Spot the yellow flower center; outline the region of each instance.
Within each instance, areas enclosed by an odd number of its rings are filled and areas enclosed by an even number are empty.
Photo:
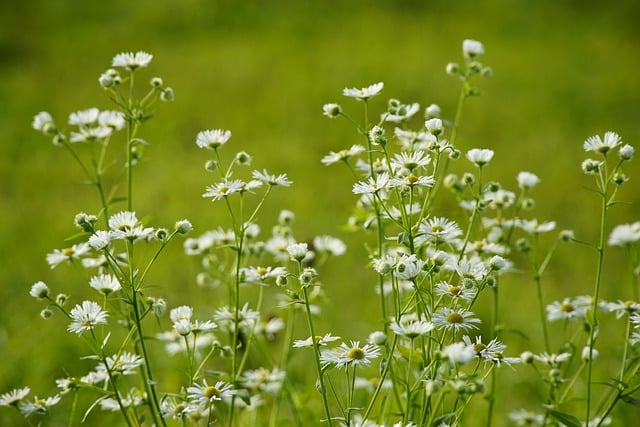
[[[263,276],[263,275],[267,274],[268,270],[266,268],[262,267],[258,267],[256,270],[256,272],[259,276]]]
[[[460,314],[456,312],[452,313],[447,317],[447,322],[450,323],[455,324],[459,324],[464,322],[464,317]]]
[[[575,309],[573,305],[569,303],[565,303],[561,305],[560,310],[563,311],[561,312],[570,313],[576,310]]]
[[[435,233],[442,232],[444,231],[444,229],[441,225],[437,224],[431,226],[431,231]]]
[[[365,352],[361,349],[356,347],[349,350],[347,354],[348,357],[353,360],[362,360],[365,356]]]
[[[203,396],[207,397],[208,399],[221,397],[220,396],[220,392],[216,387],[212,386],[209,386],[203,390]]]
[[[452,295],[458,295],[461,293],[461,289],[459,287],[455,286],[450,286],[448,289],[448,293],[449,293]]]
[[[75,252],[76,251],[72,248],[67,248],[62,250],[62,254],[66,257],[72,257]]]

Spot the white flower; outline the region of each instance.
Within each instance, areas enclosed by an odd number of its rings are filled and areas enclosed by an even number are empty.
[[[46,257],[47,262],[51,267],[52,269],[60,264],[65,261],[69,262],[72,260],[77,259],[89,252],[90,248],[87,243],[81,243],[79,244],[75,244],[68,248],[62,249],[55,249],[53,253],[47,254]]]
[[[279,370],[276,366],[272,371],[262,367],[257,369],[245,371],[240,381],[244,384],[244,386],[250,389],[262,391],[271,394],[277,394],[281,387],[286,375],[286,372]]]
[[[330,104],[325,104],[323,107],[323,114],[329,117],[330,118],[335,118],[339,116],[342,112],[341,106],[335,103],[328,103]]]
[[[420,320],[415,320],[411,321],[403,321],[399,322],[393,321],[390,326],[394,333],[398,335],[406,337],[412,340],[417,337],[425,335],[431,331],[435,328],[434,324],[428,321]]]
[[[263,172],[256,171],[255,169],[252,173],[253,178],[257,180],[268,184],[272,186],[281,186],[288,187],[293,183],[288,179],[286,174],[281,174],[277,176],[269,174],[264,168]]]
[[[552,221],[541,223],[537,223],[539,222],[535,219],[531,220],[520,220],[516,222],[517,226],[526,232],[530,234],[538,234],[547,232],[555,230],[556,222]]]
[[[624,224],[616,226],[612,231],[610,235],[608,240],[608,244],[612,246],[624,246],[632,244],[640,240],[640,221],[630,224]]]
[[[70,125],[74,125],[82,127],[94,124],[98,121],[98,119],[100,112],[98,108],[92,108],[84,110],[78,111],[70,114],[68,122]]]
[[[107,231],[102,230],[98,230],[89,238],[88,243],[91,247],[97,250],[101,250],[106,248],[110,244],[111,238],[111,233]]]
[[[372,194],[377,193],[385,189],[389,181],[389,177],[388,173],[384,172],[374,178],[370,177],[367,182],[359,182],[354,184],[352,190],[354,194]]]
[[[416,245],[421,245],[427,242],[431,242],[435,244],[446,243],[453,243],[462,235],[462,231],[455,221],[451,221],[444,217],[434,217],[424,220],[419,226],[419,233],[416,239]]]
[[[443,354],[447,356],[448,360],[454,363],[459,364],[464,364],[468,363],[476,356],[476,352],[474,349],[474,347],[463,342],[456,342],[447,346],[442,350]]]
[[[138,68],[142,68],[147,66],[151,61],[153,57],[152,55],[143,51],[139,51],[134,54],[130,52],[128,53],[120,53],[115,56],[112,61],[112,67],[123,67],[128,69],[132,71]]]
[[[78,334],[82,334],[83,332],[91,329],[98,324],[106,324],[106,320],[108,316],[107,312],[102,310],[100,305],[91,301],[83,301],[81,305],[77,305],[71,310],[70,315],[72,322],[68,327],[68,331]]]
[[[491,149],[470,149],[466,155],[467,159],[479,167],[482,167],[489,163],[493,157],[494,153]]]
[[[420,109],[420,105],[417,103],[413,103],[409,105],[401,105],[396,111],[383,113],[381,115],[381,120],[384,120],[386,122],[399,123],[407,120],[414,116]]]
[[[301,261],[307,256],[308,252],[308,245],[305,243],[296,243],[290,245],[286,248],[292,260],[297,261]]]
[[[218,381],[212,386],[208,385],[206,379],[204,379],[202,385],[195,383],[191,386],[187,388],[187,398],[192,402],[197,403],[201,406],[207,406],[216,401],[220,401],[228,397],[232,397],[235,393],[232,389],[231,384],[222,381]]]
[[[343,95],[349,97],[353,97],[359,100],[367,100],[367,99],[377,95],[381,92],[384,86],[383,82],[379,82],[366,87],[361,89],[351,88],[345,88],[343,91]]]
[[[170,311],[170,318],[174,323],[180,320],[188,320],[190,321],[193,314],[193,308],[185,305],[175,308]]]
[[[581,358],[584,362],[588,362],[590,360],[596,360],[599,355],[599,351],[589,346],[584,346],[581,353]]]
[[[528,411],[524,409],[521,409],[510,412],[508,416],[510,420],[515,422],[517,426],[542,426],[545,422],[546,417],[542,414],[538,414]]]
[[[448,330],[449,329],[453,329],[456,333],[458,330],[479,329],[475,324],[481,322],[480,319],[475,318],[473,312],[467,311],[461,308],[455,308],[443,307],[433,315],[432,321],[436,327]]]
[[[441,109],[439,105],[435,104],[431,104],[425,108],[425,115],[430,118],[433,118],[440,117],[441,113]]]
[[[399,154],[395,154],[393,159],[391,161],[391,165],[393,170],[399,172],[404,170],[412,172],[417,168],[423,168],[427,166],[431,161],[431,157],[422,151],[406,152],[404,151]]]
[[[33,119],[32,126],[35,130],[40,131],[46,133],[49,128],[55,128],[54,122],[52,117],[50,113],[44,111],[37,114]]]
[[[51,397],[45,398],[41,398],[35,397],[33,401],[20,401],[18,405],[19,411],[26,417],[30,416],[30,415],[35,413],[42,414],[46,413],[48,408],[58,403],[61,399],[59,395],[56,395]]]
[[[14,389],[9,392],[5,393],[0,396],[0,406],[15,406],[22,400],[30,393],[30,387],[25,387],[20,389]]]
[[[564,298],[562,302],[556,301],[546,306],[547,318],[549,321],[564,320],[562,319],[573,320],[584,318],[590,306],[582,303],[582,300],[573,300],[570,298]]]
[[[330,254],[334,256],[338,256],[343,255],[346,251],[346,247],[345,243],[341,240],[337,238],[326,235],[321,236],[316,236],[313,240],[313,247],[317,252]]]
[[[340,161],[346,161],[352,157],[358,155],[366,150],[362,145],[354,144],[347,150],[342,150],[338,152],[334,152],[332,151],[321,159],[321,162],[327,166],[336,163]]]
[[[478,41],[470,39],[465,39],[462,44],[463,56],[468,59],[472,59],[482,55],[485,53],[483,44]]]
[[[425,121],[425,126],[428,131],[435,136],[437,136],[441,134],[443,130],[443,123],[441,119],[437,118],[432,118]]]
[[[144,363],[144,359],[140,356],[129,352],[125,352],[106,357],[106,368],[104,364],[98,365],[97,371],[108,369],[112,375],[133,375],[137,373],[136,369]]]
[[[394,266],[393,271],[393,275],[398,278],[403,279],[411,279],[417,276],[421,272],[423,264],[423,261],[417,258],[416,254],[406,255],[403,254],[398,260]]]
[[[469,288],[453,285],[449,283],[445,282],[440,282],[436,284],[435,293],[438,295],[446,295],[453,300],[458,299],[469,301],[473,300],[476,294],[476,290],[473,288]]]
[[[334,363],[337,368],[344,367],[351,365],[354,366],[367,366],[371,364],[371,360],[380,356],[380,351],[379,347],[371,344],[366,344],[362,347],[359,341],[351,341],[350,345],[343,343],[336,349],[322,352],[321,361],[325,367]]]
[[[110,239],[124,239],[133,241],[147,238],[153,234],[153,228],[145,228],[137,219],[135,212],[123,211],[115,214],[110,217],[108,222],[109,226],[112,230],[110,234]]]
[[[48,287],[44,282],[40,281],[38,281],[32,286],[30,291],[29,294],[33,297],[41,300],[46,299],[49,295],[50,291]]]
[[[267,267],[250,267],[242,269],[242,273],[244,273],[244,280],[248,282],[263,282],[270,278],[275,278],[282,275],[286,274],[287,270],[283,267],[279,266],[274,268],[269,266]]]
[[[196,143],[200,148],[206,148],[215,150],[219,148],[223,145],[229,140],[231,136],[231,132],[228,130],[215,129],[213,130],[207,130],[199,132],[197,136]]]
[[[227,197],[232,194],[242,192],[246,189],[247,183],[237,179],[233,180],[226,179],[221,182],[207,187],[203,197],[210,197],[213,201],[217,201]],[[257,187],[263,183],[256,181],[250,181],[253,183],[257,182],[259,185],[252,184],[251,187]]]
[[[624,160],[630,160],[633,158],[635,151],[634,147],[628,144],[624,144],[619,150],[619,157]]]
[[[93,276],[89,281],[89,285],[105,296],[118,291],[122,289],[121,285],[119,281],[115,276],[108,274],[102,274],[97,276]]]
[[[537,185],[541,180],[534,174],[526,171],[518,172],[517,180],[519,187],[523,190],[527,190],[531,189]]]
[[[557,367],[562,363],[569,360],[571,358],[571,354],[566,352],[559,354],[549,354],[545,352],[539,355],[533,355],[534,359],[542,363],[552,367]]]
[[[108,110],[100,112],[98,118],[98,122],[101,126],[110,127],[116,130],[122,130],[126,124],[125,117],[123,113],[119,111],[114,111]]]
[[[585,151],[590,151],[598,153],[605,154],[611,149],[614,148],[622,143],[622,139],[617,133],[609,131],[604,134],[604,138],[602,140],[599,135],[595,135],[590,137],[583,143],[583,147]]]
[[[341,338],[338,336],[334,336],[330,333],[328,333],[323,336],[315,336],[315,340],[318,346],[322,346],[327,345],[327,343],[335,341]],[[309,347],[313,347],[313,342],[312,337],[308,337],[307,339],[303,340],[296,340],[292,343],[294,348]]]

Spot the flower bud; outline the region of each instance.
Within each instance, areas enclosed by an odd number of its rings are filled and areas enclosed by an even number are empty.
[[[50,318],[51,316],[52,318],[53,312],[48,308],[44,308],[40,313],[41,318],[45,319],[45,320]]]
[[[323,114],[332,119],[338,117],[342,112],[341,106],[337,104],[333,103],[328,103],[330,104],[325,104],[323,107]]]
[[[154,88],[158,89],[162,88],[163,84],[163,82],[162,78],[158,77],[153,77],[150,81],[150,85]]]
[[[430,104],[425,110],[425,116],[427,119],[436,118],[440,117],[441,113],[441,110],[439,105],[435,104]]]
[[[180,234],[186,234],[192,230],[193,228],[192,224],[188,221],[188,220],[184,219],[176,222],[174,228],[175,226],[175,231]]]
[[[236,154],[235,159],[236,163],[240,165],[247,166],[251,165],[252,158],[247,152],[241,151]]]
[[[161,101],[168,102],[173,101],[175,98],[173,89],[169,87],[166,87],[162,92],[160,97]]]
[[[380,331],[373,331],[369,336],[369,342],[372,344],[380,346],[386,344],[387,340],[387,336],[384,332]]]
[[[214,160],[207,160],[205,164],[205,170],[209,171],[207,172],[212,172],[216,170],[218,167],[218,162]]]
[[[456,75],[459,73],[460,69],[459,64],[452,62],[451,62],[446,65],[446,73],[450,75]]]

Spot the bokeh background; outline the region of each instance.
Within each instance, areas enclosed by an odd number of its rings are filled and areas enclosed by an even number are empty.
[[[142,215],[152,215],[153,224],[170,226],[176,219],[190,218],[198,233],[225,224],[224,212],[200,196],[212,177],[201,168],[207,156],[194,145],[198,130],[223,127],[234,132],[228,150],[245,150],[254,155],[254,167],[287,172],[295,188],[274,193],[261,217],[269,223],[283,207],[297,212],[296,235],[302,239],[326,232],[343,238],[350,246],[348,256],[334,260],[321,274],[331,301],[323,318],[327,331],[361,340],[375,327],[374,303],[353,299],[369,286],[367,275],[353,272],[365,265],[362,237],[341,230],[353,203],[350,173],[341,167],[324,168],[321,156],[359,141],[347,121],[331,121],[321,114],[324,102],[339,102],[356,115],[359,105],[341,97],[343,87],[361,87],[383,80],[384,94],[373,102],[373,112],[380,113],[389,97],[422,104],[439,103],[445,117],[453,118],[459,82],[443,72],[446,63],[461,60],[461,41],[467,37],[483,41],[487,52],[482,61],[494,69],[493,78],[479,82],[484,94],[467,102],[458,142],[460,149],[491,148],[497,153],[487,174],[513,188],[516,174],[523,169],[536,173],[543,181],[535,192],[539,220],[557,220],[559,228],[573,228],[579,237],[592,242],[597,232],[597,199],[585,188],[592,183],[580,172],[583,139],[615,129],[627,143],[640,147],[640,25],[640,3],[633,1],[420,1],[255,1],[215,0],[78,2],[39,0],[22,1],[8,0],[0,3],[0,393],[28,384],[40,396],[55,392],[54,381],[74,365],[75,355],[85,355],[82,343],[65,332],[62,319],[45,322],[38,315],[41,305],[27,294],[34,281],[45,280],[54,291],[64,291],[77,298],[84,293],[84,279],[65,265],[51,272],[44,255],[65,245],[64,239],[75,232],[72,221],[76,212],[98,210],[97,199],[68,154],[31,129],[31,118],[41,110],[50,111],[61,124],[70,112],[90,107],[109,108],[110,103],[97,81],[116,52],[146,50],[155,56],[147,76],[160,75],[176,92],[175,102],[161,105],[154,120],[140,134],[151,144],[138,171],[137,206]],[[595,256],[582,246],[561,248],[551,265],[544,287],[549,300],[591,292]],[[173,307],[208,295],[193,281],[199,266],[176,245],[166,255],[177,259],[157,267],[154,278]],[[509,327],[526,329],[538,322],[530,305],[535,291],[527,273],[507,278],[504,318]],[[607,258],[603,298],[629,298],[626,266],[614,249]],[[615,208],[610,224],[640,220],[637,162],[626,170],[632,179],[620,195],[628,203]],[[501,406],[505,411],[519,407],[530,391],[515,372],[506,376]],[[509,351],[536,346],[540,337],[534,332],[526,339],[514,334]],[[13,426],[23,422],[18,415],[5,409],[0,412],[0,425]],[[616,412],[618,419],[638,419],[640,411],[627,405]],[[495,425],[508,425],[504,412]]]

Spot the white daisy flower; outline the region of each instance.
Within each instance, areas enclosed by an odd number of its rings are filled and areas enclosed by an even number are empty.
[[[356,98],[358,100],[366,100],[370,98],[379,94],[382,90],[384,86],[383,82],[378,82],[367,87],[359,89],[355,88],[346,88],[342,91],[344,96]]]
[[[112,375],[133,375],[137,373],[137,368],[141,366],[144,362],[144,360],[141,356],[127,352],[106,357],[106,366],[102,362],[98,367],[96,371],[105,370],[105,372],[110,371]]]
[[[362,145],[354,144],[347,150],[343,150],[336,152],[331,151],[328,155],[324,156],[320,161],[327,166],[341,161],[347,161],[351,158],[367,150]]]
[[[370,177],[367,182],[359,182],[354,184],[352,190],[354,194],[374,194],[379,192],[385,190],[389,181],[389,176],[387,172],[383,172],[374,178]]]
[[[439,147],[437,139],[435,136],[428,132],[422,131],[412,131],[395,127],[394,133],[403,150],[409,151],[424,150],[430,150],[435,147]]]
[[[583,143],[583,147],[585,151],[590,151],[598,153],[605,154],[611,149],[616,147],[622,143],[622,139],[617,133],[609,131],[604,134],[604,138],[601,139],[600,135],[595,135],[590,137]]]
[[[566,352],[558,354],[550,354],[545,352],[538,355],[533,355],[534,359],[542,363],[551,367],[558,367],[562,363],[569,360],[571,358],[571,354]]]
[[[381,120],[386,121],[384,122],[398,123],[409,120],[412,117],[420,110],[420,105],[417,103],[411,103],[413,104],[406,105],[402,104],[392,112],[388,112],[381,114]]]
[[[82,127],[88,126],[97,123],[100,112],[98,108],[92,108],[83,110],[71,113],[69,116],[68,123],[71,125]]]
[[[533,219],[531,220],[518,220],[516,223],[517,226],[526,232],[530,234],[538,234],[552,231],[555,229],[556,223],[553,221],[538,223],[537,219]]]
[[[121,67],[126,68],[132,71],[138,68],[143,68],[147,66],[151,61],[153,57],[152,55],[143,51],[139,51],[135,53],[127,52],[129,53],[120,53],[115,56],[112,61],[112,67]]]
[[[540,182],[540,178],[534,174],[530,172],[524,171],[520,171],[517,176],[517,180],[519,188],[523,190],[529,190],[536,186]]]
[[[212,130],[207,130],[199,132],[196,139],[196,143],[198,147],[216,150],[226,143],[230,139],[232,134],[229,130],[214,129]]]
[[[19,402],[23,400],[30,392],[30,387],[26,387],[19,389],[14,389],[9,392],[0,395],[0,406],[17,406]]]
[[[52,269],[54,268],[63,262],[69,262],[82,256],[88,253],[91,247],[86,243],[81,243],[79,244],[75,244],[68,248],[62,249],[55,249],[54,252],[46,255],[46,262],[50,265]]]
[[[335,103],[331,103],[327,104],[323,104],[323,114],[328,117],[331,118],[335,118],[339,116],[342,112],[342,109],[340,105]]]
[[[262,367],[257,369],[245,371],[240,380],[246,388],[264,392],[274,395],[278,393],[286,376],[286,372],[279,370],[276,366],[271,370]]]
[[[334,256],[338,256],[343,255],[346,251],[346,244],[341,240],[337,238],[331,236],[325,235],[314,237],[313,242],[313,248],[318,252],[323,253],[327,253]]]
[[[33,129],[46,133],[48,129],[55,129],[54,121],[50,113],[43,111],[34,116],[32,123]]]
[[[590,305],[582,303],[582,300],[573,300],[570,298],[564,298],[562,302],[556,301],[546,306],[547,318],[549,321],[564,320],[562,319],[571,320],[575,320],[584,318]]]
[[[331,342],[341,339],[339,336],[334,336],[330,333],[327,333],[323,336],[315,336],[315,340],[318,346],[324,346]],[[296,340],[292,343],[294,348],[309,347],[313,347],[313,342],[312,337],[308,337],[307,339],[303,340]]]
[[[343,343],[336,349],[323,352],[321,356],[321,360],[325,366],[331,364],[335,364],[336,367],[357,366],[367,366],[371,364],[371,360],[380,356],[380,351],[379,347],[371,344],[366,344],[362,347],[359,341],[351,341],[350,345]],[[334,353],[331,355],[328,353]]]
[[[423,168],[427,166],[431,161],[431,157],[423,151],[406,152],[404,151],[395,155],[391,161],[391,165],[394,171],[399,172],[405,170],[412,172],[418,168]]]
[[[27,417],[33,414],[43,414],[47,412],[48,408],[55,405],[59,402],[61,398],[59,395],[56,395],[51,397],[45,398],[41,398],[35,397],[33,401],[27,401],[23,400],[18,403],[18,408],[21,414]]]
[[[239,193],[243,191],[245,187],[245,183],[242,181],[237,179],[231,180],[226,179],[221,182],[207,187],[203,197],[210,197],[213,201],[217,201],[227,197],[234,193]]]
[[[484,47],[482,43],[476,40],[469,39],[465,39],[462,44],[463,56],[468,59],[473,59],[482,55],[485,53]]]
[[[518,426],[544,426],[546,418],[544,414],[539,414],[523,409],[520,409],[512,411],[508,414],[509,419],[514,422]]]
[[[417,276],[422,270],[423,265],[423,261],[417,258],[416,254],[408,255],[403,254],[397,261],[394,266],[393,271],[393,275],[398,278],[408,280],[413,278]]]
[[[40,281],[37,281],[31,288],[29,294],[33,297],[41,300],[49,298],[48,297],[50,292],[49,288],[44,282]]]
[[[122,289],[121,285],[119,281],[115,276],[108,274],[102,274],[97,276],[93,276],[89,281],[89,285],[103,295],[107,296]]]
[[[253,178],[257,180],[268,184],[272,186],[281,186],[286,187],[290,186],[293,182],[288,179],[286,174],[281,174],[277,176],[269,174],[264,168],[263,172],[256,171],[255,169],[252,173]]]
[[[634,147],[628,144],[624,144],[619,150],[619,157],[623,160],[630,160],[633,158],[635,151]]]
[[[492,160],[494,153],[491,149],[470,149],[466,155],[467,159],[479,167],[482,167],[489,163]]]
[[[476,352],[471,344],[469,345],[463,342],[456,342],[446,346],[442,349],[442,353],[447,357],[447,359],[455,364],[464,364],[468,363],[476,356]]]
[[[440,282],[436,284],[435,291],[436,295],[445,295],[449,297],[453,300],[457,300],[458,299],[466,301],[472,301],[476,294],[476,289],[457,286],[446,282]]]
[[[192,402],[197,403],[201,406],[208,406],[217,401],[220,401],[227,397],[232,397],[235,393],[230,384],[223,381],[218,381],[212,386],[207,383],[206,379],[204,379],[202,384],[195,383],[191,386],[187,388],[187,398]]]
[[[425,243],[430,242],[437,245],[443,243],[452,244],[462,235],[462,231],[455,221],[451,221],[444,217],[432,217],[424,220],[419,226],[419,233],[415,240],[416,245],[421,245]]]
[[[439,118],[431,118],[425,121],[425,127],[428,131],[430,133],[435,136],[439,135],[443,132],[443,128],[444,129],[442,120]]]
[[[452,329],[456,332],[460,330],[478,329],[477,323],[481,323],[480,319],[473,317],[475,313],[459,308],[454,308],[444,307],[432,315],[432,322],[436,327],[447,330]]]
[[[398,322],[394,320],[390,326],[393,332],[397,335],[406,337],[412,340],[420,336],[424,336],[435,328],[434,324],[428,321],[422,320],[418,320],[402,321]]]
[[[262,266],[255,267],[251,267],[243,268],[242,272],[244,276],[244,280],[248,282],[263,282],[271,278],[275,278],[279,276],[287,273],[286,268],[280,266],[275,268],[270,266],[266,267],[260,267]]]
[[[170,318],[172,322],[176,322],[182,319],[190,321],[192,317],[193,313],[193,308],[189,306],[183,305],[185,306],[180,306],[175,308],[170,311]]]
[[[68,327],[68,331],[73,332],[79,335],[88,330],[92,329],[99,324],[106,324],[106,320],[108,316],[108,313],[102,309],[100,305],[91,301],[83,301],[82,304],[78,304],[71,310],[70,315],[72,322]]]
[[[632,244],[640,240],[640,221],[630,224],[624,224],[616,226],[611,232],[608,239],[608,244],[611,246],[624,246]]]

